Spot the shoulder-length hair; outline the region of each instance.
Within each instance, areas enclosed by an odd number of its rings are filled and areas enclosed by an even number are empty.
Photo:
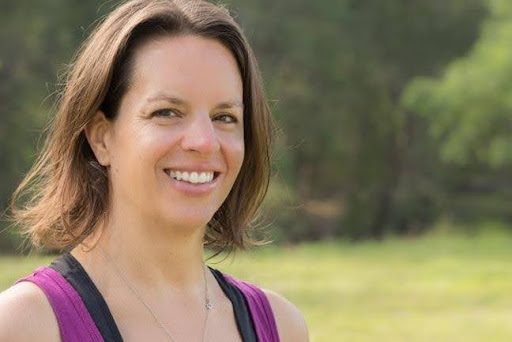
[[[146,40],[161,36],[189,34],[217,40],[227,48],[236,59],[243,84],[245,157],[239,174],[229,195],[208,224],[204,244],[217,251],[242,249],[255,242],[250,237],[251,223],[255,217],[267,191],[270,177],[270,148],[272,140],[273,125],[256,60],[250,46],[241,29],[225,8],[201,0],[132,0],[124,3],[102,20],[81,47],[69,68],[62,91],[57,102],[57,113],[50,124],[44,147],[33,166],[13,195],[11,206],[14,222],[18,224],[35,247],[44,247],[55,250],[65,250],[77,245],[90,235],[108,214],[108,175],[106,169],[98,163],[85,136],[84,130],[98,110],[102,110],[110,120],[115,119],[121,99],[130,85],[134,51]]]

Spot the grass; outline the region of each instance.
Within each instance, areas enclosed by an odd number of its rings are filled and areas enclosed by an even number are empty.
[[[334,242],[306,244],[293,247],[268,247],[248,253],[242,254],[212,266],[283,294],[298,306],[305,316],[309,326],[312,341],[510,341],[512,337],[512,235],[496,231],[484,234],[464,235],[447,233],[430,235],[419,239],[390,239],[381,243],[369,242],[354,245],[343,242]],[[0,287],[5,288],[16,279],[39,265],[47,263],[50,259],[37,257],[21,258],[4,257],[0,259]]]

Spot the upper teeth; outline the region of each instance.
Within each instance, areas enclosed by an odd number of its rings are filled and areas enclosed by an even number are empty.
[[[175,171],[171,170],[170,172],[170,176],[175,179],[181,181],[185,181],[196,184],[199,183],[205,183],[213,181],[214,173],[213,171],[205,172],[195,172],[179,171]]]

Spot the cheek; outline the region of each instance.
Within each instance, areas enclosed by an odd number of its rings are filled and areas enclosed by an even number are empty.
[[[175,147],[177,138],[174,131],[167,129],[151,129],[144,133],[139,133],[136,137],[139,141],[137,148],[140,159],[143,159],[151,162],[156,165],[161,159],[165,159],[165,156],[169,154],[170,149]]]
[[[169,135],[160,134],[157,130],[150,130],[147,126],[137,127],[128,127],[120,134],[116,138],[113,156],[114,161],[113,166],[126,170],[128,174],[137,174],[146,173],[149,166],[154,166],[160,157],[165,154],[167,148],[169,143],[168,139]]]
[[[244,140],[243,139],[234,139],[228,144],[229,148],[228,152],[229,156],[228,158],[231,164],[231,166],[236,172],[234,173],[238,174],[244,160],[245,152]]]

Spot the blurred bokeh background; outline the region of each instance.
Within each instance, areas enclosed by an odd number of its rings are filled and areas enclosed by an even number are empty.
[[[227,265],[240,275],[260,281],[288,295],[305,312],[314,340],[323,341],[412,341],[435,340],[458,341],[508,341],[512,336],[512,298],[511,248],[512,238],[512,128],[512,2],[508,0],[400,0],[373,1],[355,0],[224,0],[245,30],[259,59],[272,109],[281,129],[276,144],[273,182],[265,205],[263,223],[269,227],[278,246],[259,253],[242,256],[239,264]],[[94,21],[110,11],[118,1],[76,0],[0,0],[0,205],[6,209],[10,195],[31,164],[42,142],[39,134],[51,116],[60,76],[80,43],[92,29]],[[1,226],[0,253],[19,254],[20,236],[3,220]],[[12,278],[3,279],[3,288],[30,267],[11,272],[18,258],[4,258],[1,269]]]

